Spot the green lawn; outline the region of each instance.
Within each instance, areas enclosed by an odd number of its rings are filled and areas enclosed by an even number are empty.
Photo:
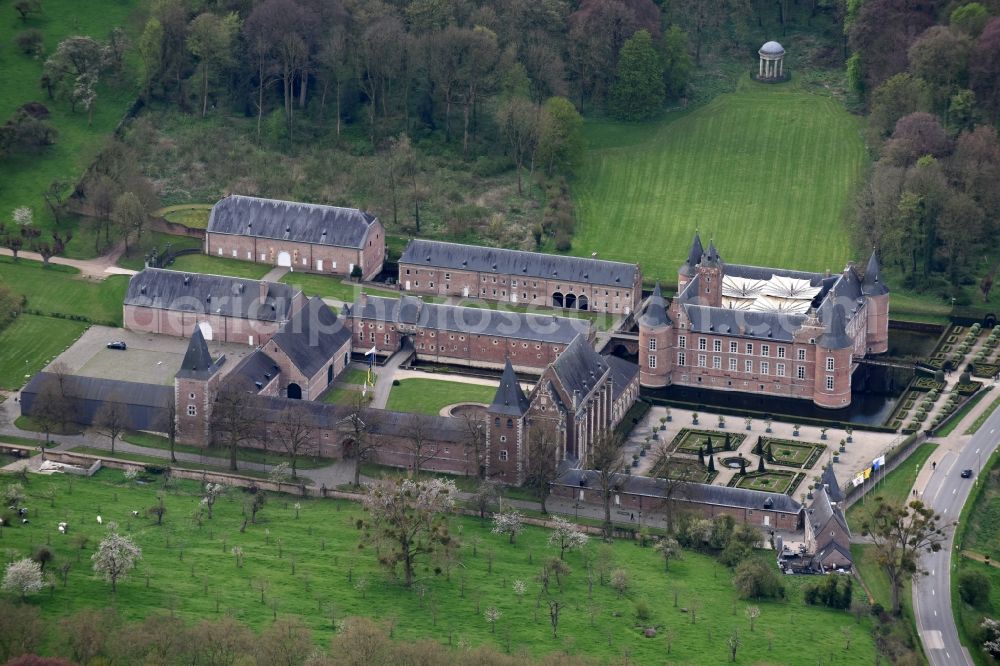
[[[671,443],[671,450],[697,454],[701,450],[707,451],[707,441],[711,440],[713,452],[717,453],[729,450],[736,451],[747,436],[741,433],[731,433],[715,430],[706,430],[682,428]],[[726,444],[727,438],[729,442],[728,450]]]
[[[324,393],[321,398],[322,402],[330,404],[336,404],[348,406],[355,404],[360,390],[353,387],[335,386]]]
[[[735,487],[778,493],[787,493],[797,473],[779,470],[771,470],[762,474],[758,474],[749,468],[750,474],[743,476],[738,476]]]
[[[366,381],[368,374],[367,370],[355,367],[349,367],[337,377],[337,383],[362,385]]]
[[[659,122],[629,125],[607,121],[590,121],[584,126],[589,147],[574,191],[579,215],[572,253],[585,257],[598,250],[604,258],[640,263],[647,278],[673,278],[686,257],[696,229],[706,244],[712,238],[726,261],[809,270],[840,270],[853,255],[844,221],[867,160],[859,132],[860,121],[833,98],[802,92],[796,84],[764,85],[744,79],[736,92],[721,95],[705,106],[691,112],[674,114]]]
[[[398,385],[392,388],[388,400],[387,409],[396,411],[438,415],[442,407],[461,402],[473,402],[490,404],[496,393],[496,387],[429,379],[402,379]]]
[[[245,462],[272,464],[277,464],[291,461],[285,452],[280,450],[265,451],[260,449],[241,447],[238,451],[238,460]],[[169,442],[166,437],[150,433],[129,431],[123,437],[124,441],[137,445],[169,452]],[[175,444],[175,453],[189,453],[202,456],[229,459],[229,450],[224,447],[201,447],[194,445]],[[328,466],[334,463],[332,459],[299,454],[297,464],[297,469],[314,469]]]
[[[110,457],[121,460],[131,461],[139,464],[165,467],[171,464],[167,459],[161,457],[120,451],[116,451],[113,455],[107,450],[100,448],[85,446],[70,447],[69,452],[101,457]],[[232,472],[226,465],[216,465],[186,461],[175,463],[176,466],[191,470],[230,473],[264,479],[269,478],[267,473],[252,470],[240,469],[236,472]],[[300,477],[296,482],[311,485],[311,480]]]
[[[182,204],[167,207],[157,210],[152,214],[162,217],[171,222],[178,223],[193,229],[206,229],[213,204]]]
[[[586,311],[558,309],[528,305],[516,305],[508,303],[499,303],[474,299],[461,299],[461,305],[469,307],[482,308],[504,311],[534,314],[542,314],[563,317],[589,320],[596,330],[604,331],[610,329],[615,321],[615,316],[607,313],[601,313]]]
[[[878,486],[866,494],[866,500],[870,500],[877,496],[881,496],[890,501],[902,503],[907,502],[913,486],[920,469],[936,448],[937,444],[933,442],[926,442],[917,448],[908,459],[878,482]],[[853,532],[860,532],[860,525],[865,516],[866,506],[864,501],[860,500],[852,505],[846,513],[846,517]]]
[[[54,52],[60,40],[71,35],[86,35],[105,41],[113,27],[124,26],[133,45],[141,25],[130,19],[140,2],[136,0],[90,0],[83,8],[78,0],[44,0],[42,13],[22,22],[8,3],[3,3],[0,19],[0,66],[3,72],[3,84],[0,88],[0,122],[4,122],[23,104],[34,100],[45,104],[51,113],[50,121],[59,132],[56,144],[45,148],[38,155],[24,154],[4,157],[0,162],[0,213],[6,222],[15,206],[30,206],[34,211],[36,227],[47,230],[54,227],[54,221],[41,195],[53,180],[62,179],[70,182],[67,193],[84,172],[135,96],[134,76],[129,67],[123,75],[125,84],[119,86],[99,85],[92,123],[88,126],[87,114],[81,111],[73,114],[68,101],[49,101],[39,83],[45,58],[33,59],[17,51],[14,36],[25,29],[37,29],[43,32],[46,56]],[[68,251],[71,256],[93,256],[92,234],[78,233],[69,245]]]
[[[53,264],[46,267],[40,262],[20,259],[15,262],[11,257],[0,256],[0,280],[9,286],[16,293],[24,295],[27,299],[26,308],[43,312],[86,317],[96,323],[120,326],[122,318],[122,303],[128,282],[128,276],[110,276],[100,281],[81,278],[78,269]]]
[[[281,282],[301,288],[307,296],[318,296],[353,303],[362,286],[345,280],[341,277],[297,272],[287,274],[281,278]],[[368,286],[363,286],[365,293],[377,296],[383,296],[391,298],[399,298],[400,291],[380,289]]]
[[[168,243],[176,250],[191,248],[201,248],[203,243],[201,239],[157,232],[147,233],[138,249],[133,247],[128,256],[123,254],[116,264],[121,267],[136,270],[143,270],[146,254],[155,248],[159,251],[163,250]]]
[[[221,275],[251,279],[260,279],[271,270],[271,266],[227,258],[210,256],[202,254],[193,254],[179,257],[168,268],[172,270]]]
[[[996,398],[974,421],[962,434],[969,435],[975,434],[982,425],[1000,405],[1000,398]]]
[[[39,371],[72,344],[89,327],[86,323],[62,319],[23,314],[18,317],[7,327],[0,332],[0,389],[16,390],[23,386],[33,374]]]
[[[197,482],[175,482],[163,496],[166,513],[162,527],[144,515],[162,488],[158,476],[148,485],[128,484],[121,473],[104,469],[93,478],[33,477],[26,489],[34,517],[28,525],[3,529],[4,548],[19,558],[46,541],[55,555],[54,567],[69,563],[68,584],[33,598],[54,633],[59,617],[82,608],[105,607],[111,603],[109,585],[92,574],[89,558],[111,520],[136,539],[144,559],[130,580],[120,583],[114,604],[126,622],[168,609],[186,621],[228,613],[258,629],[269,625],[274,613],[300,617],[315,631],[320,645],[329,641],[331,611],[337,619],[360,614],[392,622],[397,640],[428,639],[470,645],[489,644],[503,649],[508,631],[511,645],[537,655],[565,648],[607,662],[629,654],[629,664],[662,663],[666,650],[663,629],[675,631],[670,660],[688,664],[721,664],[729,658],[722,637],[738,627],[743,643],[738,659],[742,663],[800,663],[804,651],[824,655],[824,664],[870,663],[875,659],[869,617],[857,624],[849,613],[804,605],[800,589],[809,577],[783,577],[790,599],[780,602],[752,602],[762,610],[751,633],[743,609],[749,603],[735,599],[730,571],[709,557],[688,551],[665,572],[655,551],[618,540],[612,548],[614,566],[627,570],[631,587],[621,599],[609,586],[595,585],[589,599],[584,553],[568,553],[566,561],[573,571],[540,600],[557,597],[563,604],[557,640],[552,638],[548,614],[535,608],[541,587],[534,581],[542,562],[555,554],[545,529],[529,528],[513,546],[473,518],[453,518],[450,526],[460,545],[457,563],[448,574],[420,564],[417,583],[429,593],[423,596],[408,591],[378,567],[374,548],[358,549],[360,507],[346,502],[270,496],[255,525],[240,533],[242,497],[236,490],[216,503],[213,518],[200,527],[190,518],[200,502]],[[635,618],[635,602],[647,601],[653,614],[648,624],[661,626],[658,638],[645,639]],[[481,612],[490,605],[500,608],[502,616],[493,634]],[[695,625],[682,610],[697,597],[700,608]],[[526,581],[527,593],[522,601],[511,591],[514,579]],[[238,568],[230,552],[237,545],[245,552],[244,566]],[[840,627],[850,627],[852,642],[846,652]],[[57,520],[71,525],[67,537],[54,531]],[[85,549],[75,548],[77,534],[90,537]],[[266,579],[263,604],[255,582]],[[599,545],[592,539],[585,554],[591,556]],[[45,496],[49,488],[55,489],[54,507]],[[366,594],[355,588],[361,579],[368,582]],[[95,523],[96,514],[104,516],[105,528]],[[676,589],[679,606],[671,603]]]

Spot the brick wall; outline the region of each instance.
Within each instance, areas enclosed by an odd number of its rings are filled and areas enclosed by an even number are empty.
[[[294,271],[311,272],[348,276],[354,264],[369,265],[359,249],[234,235],[209,233],[206,236],[206,250],[208,255],[277,266],[281,252],[288,253]],[[381,261],[384,257],[384,233],[379,231],[381,246],[376,248],[374,238],[371,249],[365,248],[372,267],[367,270],[365,277],[373,276],[381,270]]]

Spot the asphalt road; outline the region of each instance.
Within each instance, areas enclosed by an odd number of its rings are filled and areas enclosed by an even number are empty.
[[[951,593],[952,555],[954,551],[953,535],[951,530],[940,552],[923,555],[922,565],[929,575],[915,578],[913,588],[913,604],[917,626],[930,666],[974,665],[969,651],[961,645],[951,606]],[[960,451],[947,453],[939,462],[923,492],[923,501],[941,514],[944,522],[953,522],[959,518],[964,505],[973,488],[981,467],[996,448],[1000,437],[1000,410],[996,410]],[[972,469],[975,477],[968,479],[960,478],[962,469]]]

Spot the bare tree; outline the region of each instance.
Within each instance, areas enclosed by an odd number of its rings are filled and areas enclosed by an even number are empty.
[[[63,420],[67,406],[67,402],[60,393],[57,383],[50,378],[43,383],[40,391],[36,394],[30,410],[30,415],[45,434],[45,445],[51,444],[51,434],[58,429]]]
[[[625,465],[622,436],[611,430],[605,430],[597,435],[593,444],[590,467],[597,472],[600,491],[604,509],[604,525],[605,539],[611,541],[613,534],[613,527],[611,517],[611,511],[612,495],[616,492],[619,475],[623,473]]]
[[[418,476],[423,465],[437,456],[439,447],[437,441],[432,438],[434,434],[427,419],[421,415],[413,414],[408,419],[403,432],[404,436],[408,441],[407,445],[413,460],[413,476]]]
[[[277,437],[290,459],[291,470],[293,479],[297,478],[297,461],[299,455],[308,455],[317,451],[315,423],[311,413],[303,406],[297,405],[291,408],[283,410],[277,424]]]
[[[731,662],[735,662],[738,649],[742,646],[742,640],[740,639],[738,629],[734,628],[730,634],[726,641],[727,648],[729,649]]]
[[[252,394],[239,388],[233,382],[225,385],[217,392],[212,406],[211,425],[213,441],[222,441],[228,447],[230,455],[229,468],[235,472],[238,468],[237,462],[239,448],[253,439],[259,431],[259,423],[252,402]]]
[[[674,452],[669,450],[669,444],[663,444],[657,451],[658,458],[653,468],[658,470],[662,489],[663,505],[666,515],[668,532],[673,532],[673,523],[676,498],[683,496],[685,487],[692,481],[693,466],[689,464]]]
[[[467,413],[463,418],[466,432],[466,436],[467,446],[473,451],[474,461],[476,468],[476,477],[483,478],[485,473],[484,458],[486,435],[486,425],[483,420]],[[466,468],[466,475],[470,473]]]
[[[175,453],[175,448],[177,433],[176,402],[172,394],[170,398],[164,407],[164,411],[159,424],[160,430],[167,436],[169,447],[171,462],[178,462]]]
[[[106,396],[105,401],[95,414],[94,425],[98,433],[109,438],[111,445],[110,454],[114,455],[116,441],[126,432],[128,421],[128,414],[125,406],[116,395]]]
[[[352,413],[339,423],[340,430],[350,441],[350,451],[344,450],[345,455],[353,454],[356,460],[354,475],[354,487],[360,487],[361,463],[374,457],[380,442],[375,432],[381,420],[379,410],[366,409],[367,399],[358,392],[352,404]]]
[[[535,423],[529,431],[528,456],[526,464],[526,483],[534,488],[540,503],[543,513],[547,513],[546,502],[551,482],[556,479],[558,467],[558,448],[559,444],[556,429],[549,424]]]

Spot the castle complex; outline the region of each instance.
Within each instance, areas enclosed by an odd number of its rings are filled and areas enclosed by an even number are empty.
[[[818,406],[831,409],[847,407],[851,401],[851,377],[858,357],[888,351],[889,290],[880,279],[877,257],[873,253],[864,272],[849,264],[840,274],[824,274],[725,263],[712,242],[706,250],[696,234],[688,258],[678,272],[678,294],[667,307],[658,284],[639,319],[639,360],[641,383],[644,387],[689,386],[811,400]]]

